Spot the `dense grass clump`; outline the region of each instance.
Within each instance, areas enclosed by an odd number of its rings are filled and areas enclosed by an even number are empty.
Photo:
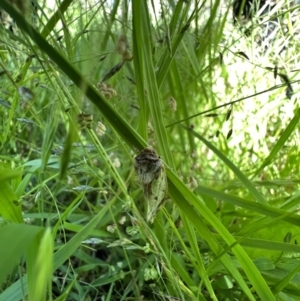
[[[299,33],[298,7],[283,5],[261,13],[256,12],[242,22],[232,18],[233,2],[171,1],[81,1],[63,0],[50,5],[41,1],[0,1],[1,34],[0,41],[0,222],[0,301],[19,300],[229,300],[300,300],[299,217],[299,120],[298,91]]]

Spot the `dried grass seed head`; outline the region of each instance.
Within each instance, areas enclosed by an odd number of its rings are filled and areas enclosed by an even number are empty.
[[[112,86],[103,82],[98,82],[97,84],[97,88],[100,93],[107,99],[109,99],[117,95],[117,92],[111,87]]]
[[[177,109],[177,104],[176,100],[172,97],[170,97],[169,100],[169,105],[172,112],[175,112]]]
[[[121,35],[118,40],[116,44],[116,49],[117,53],[121,55],[122,56],[125,51],[129,48],[128,43],[126,36],[122,35]]]
[[[89,129],[93,128],[92,127],[93,120],[93,116],[92,114],[88,114],[82,113],[78,115],[78,123],[80,127],[81,128],[85,128],[85,127]]]
[[[23,86],[20,86],[18,89],[19,94],[24,101],[28,101],[33,100],[35,96],[33,92],[30,89]]]
[[[131,61],[133,58],[131,51],[130,51],[128,42],[126,36],[122,36],[124,35],[120,36],[116,44],[116,50],[118,54],[122,57],[123,61]]]
[[[98,122],[96,128],[96,134],[99,136],[103,136],[105,134],[106,130],[106,128],[104,124],[100,122]]]

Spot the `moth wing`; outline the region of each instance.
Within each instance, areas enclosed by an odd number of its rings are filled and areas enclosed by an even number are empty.
[[[148,186],[147,193],[145,191],[145,194],[147,202],[147,216],[146,218],[147,222],[153,223],[155,217],[158,211],[163,205],[166,199],[167,189],[167,179],[164,168],[162,167],[159,171],[157,175],[154,179]]]

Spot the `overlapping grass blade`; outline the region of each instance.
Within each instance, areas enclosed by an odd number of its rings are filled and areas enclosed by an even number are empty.
[[[240,180],[243,184],[245,186],[255,199],[258,202],[262,204],[267,204],[267,203],[264,198],[256,189],[249,179],[220,151],[208,141],[203,137],[189,128],[183,125],[180,126],[184,128],[201,141],[211,150],[233,171],[237,178],[241,179]]]
[[[189,204],[193,205],[197,212],[202,215],[205,220],[221,235],[226,243],[230,245],[235,243],[235,239],[224,226],[204,204],[178,179],[172,171],[168,170],[167,172],[170,180],[170,186],[169,193],[180,209],[189,219],[198,232],[198,234],[204,238],[213,252],[217,255],[222,252],[222,248],[212,236],[211,233],[194,210]],[[266,282],[249,257],[240,245],[236,245],[231,249],[237,258],[248,278],[259,295],[262,300],[276,300]],[[250,299],[253,300],[253,297],[243,279],[232,263],[227,254],[220,258],[222,263],[236,280]],[[186,198],[189,202],[187,204]]]
[[[298,109],[295,114],[294,116],[288,125],[285,129],[280,136],[280,137],[272,149],[270,153],[255,173],[253,177],[257,175],[267,166],[272,162],[284,145],[286,141],[287,141],[298,124],[300,117],[300,109]]]
[[[278,217],[282,216],[282,219],[285,221],[295,225],[299,225],[300,221],[300,216],[292,212],[288,212],[284,210],[280,209],[264,204],[259,203],[252,201],[247,200],[215,190],[199,185],[195,191],[212,197],[236,205],[254,212],[257,212],[265,216],[274,217]]]

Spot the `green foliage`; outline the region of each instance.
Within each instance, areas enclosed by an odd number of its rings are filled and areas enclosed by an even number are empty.
[[[299,258],[299,159],[297,85],[299,48],[296,37],[298,23],[290,16],[286,36],[277,34],[267,50],[264,44],[268,36],[263,25],[273,18],[270,14],[252,22],[252,37],[246,37],[230,21],[231,9],[229,3],[215,1],[210,4],[196,1],[105,1],[93,3],[65,0],[52,10],[40,4],[33,20],[5,1],[0,1],[0,8],[6,11],[15,22],[13,32],[1,25],[0,56],[0,149],[0,242],[0,301],[19,300],[224,300],[299,300],[300,265]],[[134,156],[147,146],[152,146],[161,157],[154,175],[161,175],[166,188],[164,169],[168,179],[168,198],[151,225],[145,221],[148,204],[134,172]],[[288,48],[276,53],[277,43],[285,43]],[[283,17],[295,11],[287,9],[278,15]],[[147,169],[151,161],[149,157],[142,168]],[[275,24],[285,26],[284,17]],[[153,199],[160,194],[156,185]]]

